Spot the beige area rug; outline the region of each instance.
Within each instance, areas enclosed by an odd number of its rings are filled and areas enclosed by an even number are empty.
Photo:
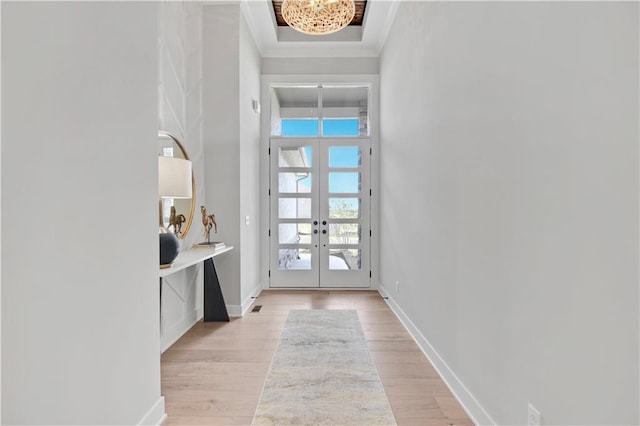
[[[396,425],[395,420],[370,354],[357,314],[356,310],[295,310],[290,312],[277,350],[274,356],[253,421],[254,425]]]

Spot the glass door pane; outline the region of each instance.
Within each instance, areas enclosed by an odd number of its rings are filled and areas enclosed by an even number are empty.
[[[318,163],[317,140],[301,139],[271,139],[270,181],[271,193],[270,256],[270,286],[275,287],[317,287],[319,272],[317,219],[318,203]]]
[[[370,225],[369,221],[370,191],[369,175],[370,169],[369,139],[358,139],[321,139],[319,148],[320,152],[320,215],[321,225],[320,248],[320,287],[370,287]]]

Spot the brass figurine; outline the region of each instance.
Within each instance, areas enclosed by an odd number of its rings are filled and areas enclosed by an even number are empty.
[[[174,230],[174,233],[177,235],[181,233],[182,224],[187,220],[183,214],[176,214],[176,211],[175,206],[171,206],[171,210],[169,222],[170,226],[173,226]]]
[[[213,227],[216,234],[217,232],[217,225],[214,214],[207,215],[207,211],[205,206],[201,206],[202,220],[204,231],[203,235],[207,237],[207,243],[210,243],[210,232]]]

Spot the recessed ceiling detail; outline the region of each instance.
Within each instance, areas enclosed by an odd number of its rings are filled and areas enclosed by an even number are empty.
[[[354,17],[349,26],[362,26],[364,18],[365,9],[366,9],[367,0],[354,0],[355,6],[355,13]],[[272,0],[273,7],[276,20],[278,27],[284,27],[288,26],[282,15],[281,7],[283,0]]]
[[[280,8],[283,0],[246,0],[239,3],[262,58],[355,58],[374,58],[379,56],[384,43],[399,6],[402,0],[379,0],[373,1],[355,0],[355,16],[350,25],[334,33],[318,36],[306,34],[295,30],[282,19]],[[204,0],[207,2],[224,3],[219,0]]]

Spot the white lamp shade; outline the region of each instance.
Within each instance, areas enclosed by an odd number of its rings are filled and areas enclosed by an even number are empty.
[[[179,158],[158,156],[159,176],[159,196],[162,198],[192,198],[192,165],[191,161]]]

